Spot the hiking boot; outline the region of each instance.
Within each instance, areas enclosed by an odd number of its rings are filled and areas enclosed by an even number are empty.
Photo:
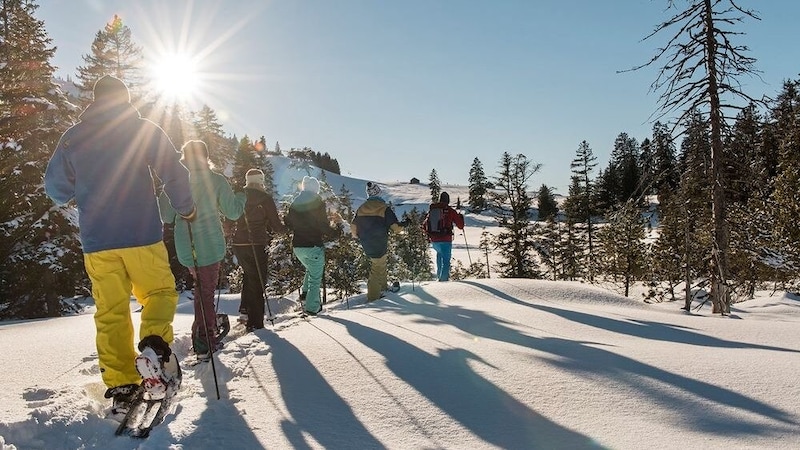
[[[238,318],[237,321],[238,323],[243,324],[247,324],[248,320],[248,314],[246,313],[241,313]]]
[[[248,333],[255,331],[255,330],[264,329],[264,325],[263,324],[261,325],[247,325],[245,330]]]
[[[227,314],[217,314],[216,319],[216,337],[217,341],[221,341],[225,337],[227,336],[231,329],[229,318]]]
[[[169,357],[172,353],[171,349],[167,343],[161,336],[155,335],[150,335],[143,338],[138,345],[138,348],[141,353],[147,347],[153,349],[157,356],[164,358],[165,357]]]
[[[195,338],[193,340],[193,350],[196,356],[199,361],[208,361],[211,357],[212,353],[216,352],[222,348],[221,342],[215,341],[214,347],[212,350],[203,339]]]
[[[108,415],[119,421],[123,420],[125,416],[128,412],[132,403],[135,399],[139,386],[135,384],[127,384],[107,389],[104,395],[106,399],[112,398],[112,407]]]
[[[314,311],[304,310],[305,314],[313,316],[315,316],[320,312],[321,312],[323,308],[321,304],[316,311]]]
[[[176,357],[171,350],[168,344],[160,336],[152,335],[142,339],[138,346],[141,352],[136,358],[135,362],[137,370],[143,379],[142,386],[150,399],[155,399],[174,396],[180,388],[182,377],[181,370]]]
[[[214,353],[204,345],[199,351],[196,347],[194,351],[197,361],[209,361]],[[213,352],[215,352],[221,349],[222,345],[218,344]],[[246,326],[246,332],[250,331]]]

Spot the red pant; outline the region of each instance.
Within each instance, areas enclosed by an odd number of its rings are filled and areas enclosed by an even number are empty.
[[[215,291],[217,286],[221,261],[213,264],[199,267],[196,272],[194,267],[190,267],[189,269],[195,280],[194,291],[194,321],[192,329],[193,342],[196,351],[200,351],[208,349],[214,350],[216,346],[216,309],[214,299]]]

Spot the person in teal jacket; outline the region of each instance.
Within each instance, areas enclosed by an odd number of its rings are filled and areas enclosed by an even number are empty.
[[[216,310],[214,302],[214,292],[219,280],[220,265],[225,255],[226,245],[220,214],[232,220],[238,219],[243,214],[246,198],[243,192],[235,193],[224,176],[213,171],[208,158],[208,149],[204,141],[194,140],[185,143],[181,149],[183,156],[181,160],[189,170],[191,191],[197,208],[196,216],[193,221],[187,222],[165,201],[160,202],[161,217],[164,223],[175,223],[174,236],[177,256],[180,263],[188,268],[195,280],[194,291],[194,321],[192,329],[192,337],[194,350],[199,359],[209,358],[219,345],[216,336]]]

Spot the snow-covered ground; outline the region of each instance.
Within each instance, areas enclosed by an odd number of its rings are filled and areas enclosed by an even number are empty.
[[[712,316],[708,306],[685,314],[677,303],[645,304],[640,298],[628,299],[602,288],[579,283],[495,278],[442,283],[404,284],[400,291],[368,305],[363,294],[327,305],[325,315],[307,321],[286,315],[293,305],[289,299],[270,299],[270,309],[278,315],[274,325],[250,334],[235,333],[214,360],[221,398],[217,399],[211,364],[188,367],[193,304],[184,293],[175,320],[175,351],[185,366],[183,386],[172,412],[146,441],[114,436],[115,422],[105,417],[110,402],[104,398],[95,348],[91,303],[84,314],[54,319],[0,323],[3,388],[0,392],[0,445],[1,449],[177,449],[328,448],[335,449],[506,448],[723,449],[800,448],[800,389],[797,372],[800,367],[800,300],[786,295],[762,293],[754,300],[736,304],[731,317]],[[454,257],[465,263],[484,256],[476,250],[482,231],[497,232],[495,221],[487,215],[467,215],[467,229],[454,237]],[[426,207],[431,198],[427,185],[386,184],[385,196],[401,214],[406,209]],[[304,173],[288,168],[287,158],[274,159],[279,196],[290,195]],[[365,199],[365,180],[326,175],[336,193],[343,183],[353,194],[355,208]],[[220,311],[237,317],[239,295],[220,295]],[[467,201],[466,187],[444,186],[453,200]]]
[[[794,298],[766,295],[736,305],[731,317],[712,316],[707,308],[687,315],[675,303],[646,305],[585,284],[511,279],[491,279],[403,286],[402,291],[367,305],[362,295],[327,306],[326,315],[306,321],[299,319],[278,320],[275,326],[231,340],[215,359],[221,397],[218,401],[209,363],[185,369],[183,386],[172,414],[144,441],[114,436],[115,422],[104,418],[108,405],[99,376],[91,315],[0,324],[0,350],[3,356],[3,388],[0,392],[0,441],[3,449],[262,448],[410,449],[427,448],[608,448],[623,449],[684,448],[711,449],[800,448],[800,384],[796,383],[800,359],[800,302]],[[176,354],[189,359],[191,303],[183,297],[176,320]],[[221,310],[235,317],[238,296],[221,295]],[[290,301],[272,302],[272,311],[289,309]]]

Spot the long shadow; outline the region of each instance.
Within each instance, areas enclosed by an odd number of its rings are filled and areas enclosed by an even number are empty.
[[[303,437],[303,433],[311,435],[325,448],[381,449],[385,448],[361,423],[347,404],[330,386],[310,361],[297,348],[277,334],[266,333],[258,335],[271,347],[273,366],[279,382],[282,396],[292,420],[286,420],[281,425],[287,438],[292,444],[293,448],[312,448]]]
[[[642,320],[622,321],[571,310],[567,310],[538,304],[529,306],[535,309],[541,310],[570,320],[594,327],[632,336],[653,340],[674,342],[709,347],[739,349],[754,349],[795,353],[800,353],[800,350],[725,340],[689,331],[683,328],[664,323]]]
[[[588,437],[549,420],[475,373],[468,365],[469,360],[480,360],[473,354],[461,349],[444,350],[436,357],[393,336],[338,317],[328,319],[343,324],[352,336],[385,357],[389,368],[399,377],[429,399],[450,416],[484,440],[501,448],[517,448],[542,449],[559,448],[586,449],[600,447]]]
[[[710,432],[724,434],[738,433],[759,434],[768,432],[771,428],[752,423],[735,416],[717,413],[715,418],[708,414],[708,406],[704,401],[711,401],[723,406],[741,409],[787,424],[796,425],[796,419],[786,412],[765,403],[730,390],[664,370],[597,347],[595,343],[559,338],[543,338],[526,335],[505,325],[503,321],[484,312],[453,306],[434,305],[425,302],[426,293],[418,291],[417,295],[424,303],[411,303],[402,298],[393,299],[399,309],[405,314],[419,314],[421,322],[448,324],[473,335],[535,349],[558,356],[563,360],[544,360],[565,369],[594,376],[601,374],[612,380],[627,384],[631,388],[653,397],[659,404],[665,405],[669,404],[684,417],[694,417],[692,425]],[[692,394],[698,400],[691,400],[643,385],[642,378],[668,384]],[[532,305],[513,299],[526,307]]]
[[[800,353],[798,350],[778,347],[761,345],[725,340],[690,331],[685,328],[663,323],[641,320],[625,321],[608,318],[577,311],[524,302],[494,288],[472,281],[463,282],[484,290],[498,297],[524,306],[543,311],[580,323],[597,328],[646,339],[674,342],[702,346],[721,348],[769,350],[783,352]]]
[[[227,400],[217,400],[209,395],[206,407],[197,421],[195,429],[176,443],[188,449],[197,448],[242,448],[253,449],[266,448],[258,440],[252,431],[251,425],[247,423],[231,401]],[[160,425],[148,439],[158,438],[158,433],[169,433],[165,425]]]

